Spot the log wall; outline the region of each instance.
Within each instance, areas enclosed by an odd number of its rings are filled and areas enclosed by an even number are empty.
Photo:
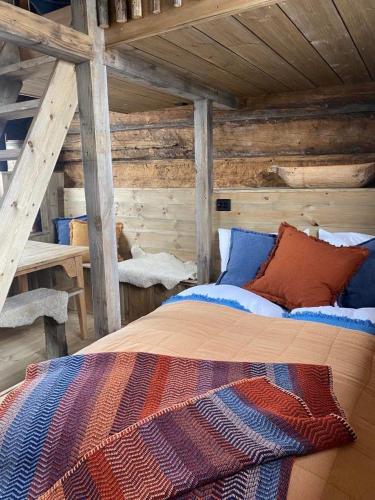
[[[229,112],[216,111],[214,119],[214,187],[219,188],[272,187],[283,186],[283,181],[271,171],[271,165],[326,165],[375,161],[375,87],[373,83],[349,87],[341,87],[257,98],[248,101],[248,110]],[[148,188],[174,188],[194,186],[193,135],[193,114],[191,106],[160,111],[125,115],[116,113],[111,113],[113,167],[115,187]],[[60,166],[65,170],[65,187],[83,187],[83,177],[80,153],[79,122],[74,120],[60,157]]]

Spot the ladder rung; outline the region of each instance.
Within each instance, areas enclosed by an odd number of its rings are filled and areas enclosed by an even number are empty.
[[[5,66],[0,68],[0,76],[5,76],[8,78],[12,78],[20,80],[25,80],[45,69],[51,68],[55,61],[56,61],[54,57],[50,56],[43,56],[39,57],[20,62]]]
[[[7,121],[32,117],[36,114],[39,108],[40,104],[40,99],[34,99],[27,101],[19,102],[0,106],[0,120],[5,120]]]
[[[21,150],[19,149],[9,149],[7,150],[0,150],[0,161],[10,161],[17,160]]]

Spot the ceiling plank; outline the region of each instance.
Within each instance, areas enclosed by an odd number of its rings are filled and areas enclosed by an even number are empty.
[[[189,26],[201,21],[213,19],[222,16],[238,13],[244,10],[256,8],[276,3],[277,0],[184,0],[183,5],[179,8],[169,8],[157,16],[148,15],[140,19],[123,24],[118,23],[112,26],[106,33],[106,43],[107,47],[113,46],[120,43],[133,41],[171,31],[182,27]]]
[[[285,13],[277,5],[274,6],[241,13],[236,17],[243,25],[254,33],[278,54],[299,71],[316,86],[338,85],[341,81],[332,69],[322,58],[291,21]]]
[[[365,66],[332,0],[289,0],[280,2],[280,7],[309,41],[320,55],[324,58],[340,77],[344,83],[357,83],[369,81],[369,76]],[[351,2],[351,10],[356,10],[358,2]]]
[[[335,0],[335,4],[349,31],[373,79],[375,79],[375,59],[374,55],[375,39],[375,32],[374,28],[375,24],[375,5],[373,0],[361,0],[355,3],[355,8],[353,8],[353,0]]]
[[[281,57],[254,34],[233,17],[229,16],[218,19],[217,20],[197,25],[196,29],[205,34],[234,53],[256,66],[291,90],[299,90],[314,87],[309,80]]]
[[[230,93],[213,88],[194,81],[194,79],[187,75],[180,75],[163,66],[158,66],[143,59],[137,55],[130,51],[123,53],[113,49],[106,52],[105,57],[105,63],[108,69],[109,74],[118,78],[122,76],[127,80],[143,86],[161,90],[167,93],[189,100],[193,100],[197,98],[207,98],[226,108],[237,108],[240,104],[238,99]]]
[[[214,85],[227,90],[241,96],[258,95],[262,95],[261,91],[233,75],[212,64],[206,62],[197,55],[194,55],[187,51],[179,47],[160,37],[151,37],[153,38],[140,40],[132,43],[130,47],[134,48],[143,55],[144,54],[158,64],[161,62],[165,63],[173,70],[185,71],[190,73],[193,77],[198,79],[208,85]]]
[[[14,43],[22,46],[29,47],[43,53],[54,56],[67,61],[77,63],[89,60],[93,58],[92,44],[88,35],[79,32],[67,26],[62,25],[42,16],[37,15],[4,2],[0,0],[0,40]]]
[[[287,89],[284,85],[274,79],[252,64],[232,52],[225,47],[219,44],[214,40],[194,27],[188,27],[161,35],[162,38],[196,55],[208,62],[242,79],[256,88],[265,92],[279,92]]]

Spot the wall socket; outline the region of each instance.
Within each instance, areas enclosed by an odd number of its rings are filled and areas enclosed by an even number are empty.
[[[216,202],[216,211],[231,211],[231,199],[217,199]]]

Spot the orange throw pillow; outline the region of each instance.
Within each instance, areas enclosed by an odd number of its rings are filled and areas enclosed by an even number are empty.
[[[70,244],[74,246],[89,246],[88,227],[88,222],[74,219],[70,223]],[[118,257],[118,261],[122,261],[123,259],[119,252],[119,241],[122,233],[123,225],[122,223],[116,223],[116,234]],[[83,257],[83,263],[90,263],[90,255],[88,249],[87,252]]]
[[[360,247],[336,247],[316,238],[309,236],[286,223],[280,225],[277,243],[268,260],[264,263],[255,279],[242,287],[290,310],[295,308],[333,305],[336,298],[345,287],[348,281],[368,256],[368,250]]]

